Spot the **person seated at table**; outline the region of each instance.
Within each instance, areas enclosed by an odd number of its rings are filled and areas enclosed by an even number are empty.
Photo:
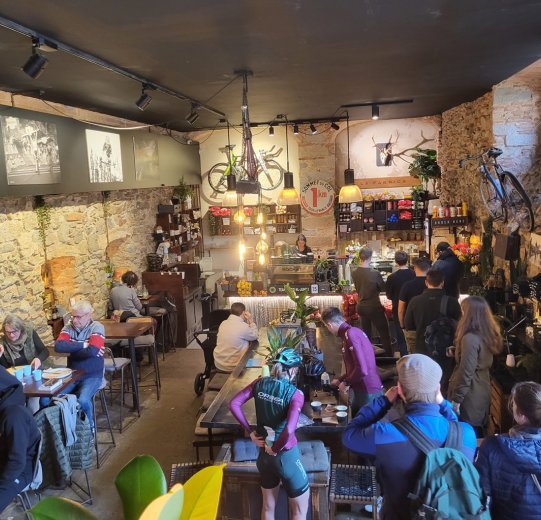
[[[304,394],[293,385],[302,361],[301,356],[292,349],[284,349],[278,356],[269,377],[258,378],[232,398],[229,405],[230,411],[250,436],[252,442],[260,448],[257,465],[260,475],[263,501],[261,516],[262,520],[275,520],[275,508],[278,497],[280,481],[284,487],[289,499],[290,518],[294,520],[306,519],[309,500],[309,485],[306,472],[302,464],[295,434],[299,417],[304,401]],[[251,428],[242,410],[242,405],[253,397],[255,403],[257,426],[255,430]]]
[[[113,311],[121,311],[129,313],[136,317],[140,317],[143,309],[143,305],[140,300],[135,289],[139,279],[136,273],[132,271],[126,271],[121,278],[122,283],[112,288],[109,297],[109,309]]]
[[[425,456],[386,416],[400,399],[405,403],[405,417],[414,424],[440,448],[445,442],[451,427],[449,422],[457,422],[457,417],[452,408],[452,404],[444,399],[440,390],[442,371],[439,365],[429,357],[422,354],[412,354],[400,358],[397,363],[398,385],[387,390],[385,395],[375,399],[369,404],[363,407],[347,426],[341,439],[345,447],[358,454],[374,458],[377,473],[383,496],[381,519],[406,520],[411,518],[410,501],[407,494],[415,488],[416,481]],[[472,462],[476,446],[475,432],[469,424],[460,422],[458,428],[462,430],[460,451]]]
[[[478,457],[475,464],[479,472],[481,485],[490,498],[490,512],[494,520],[519,519],[539,519],[541,514],[541,384],[529,381],[515,384],[511,391],[509,402],[515,423],[508,434],[488,436],[480,447]]]
[[[231,305],[230,316],[220,324],[218,331],[216,347],[214,351],[214,362],[217,369],[223,372],[232,372],[237,365],[249,346],[249,342],[257,340],[259,332],[257,326],[254,322],[251,313],[247,312],[244,303],[236,302]]]
[[[307,246],[307,242],[306,238],[304,234],[299,234],[295,243],[295,246],[292,247],[292,254],[295,255],[307,255],[312,252],[311,248]]]
[[[87,301],[76,301],[71,308],[71,317],[60,333],[55,343],[55,351],[61,353],[68,353],[68,367],[74,370],[80,370],[84,372],[82,378],[70,384],[65,388],[63,394],[76,393],[81,408],[87,416],[91,426],[94,431],[93,412],[93,397],[102,385],[104,370],[103,350],[105,338],[105,332],[102,324],[93,320],[93,306]]]
[[[41,435],[33,417],[26,407],[22,384],[2,367],[0,367],[0,437],[2,441],[0,445],[0,514],[10,503],[33,479],[33,468],[41,439]]]
[[[348,394],[352,417],[356,415],[360,408],[382,394],[383,386],[377,370],[374,349],[366,334],[361,330],[352,326],[344,320],[340,309],[333,307],[329,307],[321,314],[321,319],[328,330],[334,335],[342,338],[342,354],[346,372],[332,382],[332,386],[337,386],[341,392]]]
[[[0,345],[0,365],[6,368],[27,365],[31,365],[32,370],[40,369],[43,361],[49,356],[48,350],[33,327],[31,323],[25,322],[19,317],[13,314],[8,314],[3,322],[2,327],[3,336]]]

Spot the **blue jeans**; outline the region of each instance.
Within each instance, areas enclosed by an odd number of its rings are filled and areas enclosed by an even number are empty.
[[[80,406],[82,410],[86,415],[88,417],[91,428],[94,428],[93,403],[93,397],[100,388],[103,381],[103,377],[93,377],[87,378],[69,384],[63,391],[64,395],[69,393],[77,395]]]

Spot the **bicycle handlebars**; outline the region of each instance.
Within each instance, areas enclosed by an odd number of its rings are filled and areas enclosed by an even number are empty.
[[[484,151],[478,155],[469,155],[459,161],[459,167],[463,169],[465,161],[479,160],[486,164],[485,156],[489,158],[496,158],[503,153],[501,149],[493,146]]]

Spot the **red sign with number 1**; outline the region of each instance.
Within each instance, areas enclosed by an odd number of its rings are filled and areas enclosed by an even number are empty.
[[[333,186],[328,182],[321,180],[313,180],[304,185],[301,189],[300,197],[302,207],[309,213],[315,215],[322,215],[328,213],[333,208],[335,196],[335,191]]]

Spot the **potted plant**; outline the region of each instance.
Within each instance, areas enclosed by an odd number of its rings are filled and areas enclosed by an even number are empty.
[[[265,351],[260,354],[265,355],[265,363],[262,372],[262,376],[268,375],[269,370],[274,364],[281,351],[287,348],[296,349],[304,339],[304,334],[296,335],[290,332],[284,337],[281,331],[274,326],[270,326],[267,331],[268,345],[264,345]]]
[[[181,205],[186,206],[189,210],[191,207],[191,199],[193,192],[193,190],[191,186],[185,183],[184,178],[185,177],[181,177],[177,186],[174,188],[173,193],[174,196],[178,197],[181,203]]]
[[[411,156],[413,160],[410,164],[408,168],[410,175],[421,180],[426,190],[428,190],[428,182],[432,181],[433,192],[436,194],[436,181],[441,178],[441,170],[437,162],[437,152],[433,149],[425,149],[417,148],[415,153]]]

